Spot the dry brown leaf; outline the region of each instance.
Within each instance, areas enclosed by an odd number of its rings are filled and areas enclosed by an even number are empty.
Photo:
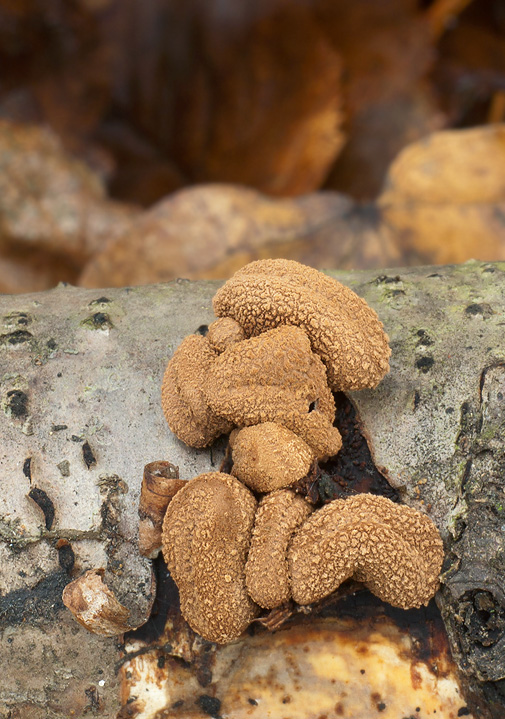
[[[387,0],[382,2],[334,0],[319,0],[314,3],[316,12],[321,19],[334,46],[341,55],[345,73],[344,93],[348,140],[336,160],[325,187],[348,193],[359,199],[374,199],[380,190],[387,168],[398,152],[406,145],[429,133],[442,128],[445,121],[427,79],[434,57],[433,42],[429,26],[416,0]]]
[[[268,257],[284,257],[298,260],[317,267],[375,266],[382,263],[393,263],[399,259],[394,247],[376,232],[374,212],[359,212],[349,198],[335,193],[318,193],[294,199],[275,200],[245,188],[223,185],[207,185],[180,191],[141,215],[128,232],[110,244],[92,259],[81,276],[80,284],[94,287],[107,285],[120,286],[170,280],[176,277],[199,278],[226,277],[250,260]]]
[[[486,260],[505,259],[505,125],[495,125],[476,129],[435,133],[424,140],[410,145],[401,152],[390,168],[385,187],[378,201],[384,228],[389,231],[403,253],[415,260],[437,264],[461,262],[471,258]]]
[[[143,145],[151,145],[159,164],[153,168],[153,181],[165,193],[179,175],[187,183],[225,181],[251,185],[274,195],[298,194],[319,188],[343,142],[342,124],[341,59],[313,11],[314,2],[294,3],[289,0],[259,0],[253,3],[237,3],[233,0],[192,0],[182,3],[172,0],[82,0],[78,3],[48,3],[43,0],[0,0],[0,62],[9,81],[0,87],[0,108],[15,117],[48,122],[63,138],[69,149],[83,151],[92,136],[110,148],[118,164],[113,185],[129,199],[136,190],[145,195],[131,169],[143,176]],[[141,152],[136,156],[132,144],[122,149],[117,141],[107,142],[107,126],[115,123],[134,134]],[[126,153],[129,157],[129,177],[121,177]]]
[[[0,256],[14,272],[4,271],[6,278],[1,284],[5,291],[25,291],[31,289],[42,289],[54,285],[56,277],[67,280],[75,276],[78,267],[103,245],[105,241],[115,236],[125,228],[135,212],[131,207],[106,200],[103,186],[97,176],[83,164],[65,153],[56,137],[49,131],[38,127],[17,125],[0,120]],[[44,260],[41,253],[47,253]]]
[[[159,13],[132,1],[124,19],[130,52],[122,55],[119,67],[127,108],[135,124],[151,137],[191,183],[223,181],[250,185],[270,194],[289,195],[311,191],[320,186],[343,142],[340,81],[341,59],[326,37],[326,29],[317,22],[311,5],[279,0],[260,0],[254,3],[194,1],[188,3],[158,2]],[[172,39],[178,36],[178,46]]]

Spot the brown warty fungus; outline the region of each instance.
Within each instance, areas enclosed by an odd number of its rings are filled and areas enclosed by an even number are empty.
[[[177,349],[168,364],[163,378],[162,389],[162,407],[169,427],[177,437],[192,447],[204,447],[210,445],[220,434],[231,432],[232,424],[228,421],[215,415],[209,406],[202,385],[202,380],[207,374],[213,362],[218,355],[204,336],[194,334],[186,337]]]
[[[396,606],[406,608],[425,605],[437,590],[443,553],[440,535],[428,516],[379,496],[361,494],[346,500],[336,500],[316,510],[289,486],[309,475],[315,462],[337,454],[343,441],[335,426],[334,390],[355,390],[374,387],[389,369],[389,341],[375,312],[349,288],[313,269],[288,260],[261,260],[247,265],[224,284],[213,299],[217,320],[210,325],[207,336],[193,335],[184,340],[169,362],[163,379],[162,404],[170,428],[182,440],[195,448],[209,445],[221,434],[231,432],[232,474],[206,473],[180,486],[159,484],[160,477],[148,477],[142,490],[142,517],[146,525],[145,550],[154,553],[163,506],[168,504],[162,528],[162,552],[179,591],[182,614],[194,630],[207,640],[225,644],[239,636],[262,609],[274,609],[292,600],[301,605],[314,603],[335,591],[349,577],[364,583],[374,594]],[[254,492],[263,495],[258,507]]]
[[[70,583],[64,588],[62,598],[64,604],[71,612],[77,622],[93,633],[105,636],[116,636],[125,632],[132,628],[129,622],[129,610],[118,602],[114,594],[103,581],[104,569],[91,569]]]
[[[215,295],[213,303],[217,317],[231,317],[241,325],[248,337],[257,335],[280,325],[294,325],[302,328],[310,339],[313,351],[321,357],[327,368],[329,386],[335,390],[356,390],[375,387],[389,369],[390,350],[387,336],[375,311],[349,288],[318,271],[291,260],[274,259],[254,261],[234,274]]]
[[[293,533],[313,510],[305,499],[289,490],[277,490],[263,497],[259,504],[256,514],[252,538],[245,570],[248,593],[255,602],[265,608],[273,608],[279,606],[291,598],[291,590],[287,556],[288,546]]]
[[[209,326],[208,330],[207,339],[215,350],[220,353],[232,345],[245,339],[245,334],[241,326],[235,320],[226,317],[217,319]]]
[[[313,513],[294,534],[288,554],[293,600],[303,605],[315,602],[330,594],[345,580],[351,578],[364,583],[376,596],[394,606],[406,609],[419,607],[428,603],[437,590],[443,557],[443,545],[437,528],[427,516],[405,505],[399,505],[384,497],[367,494],[360,494],[345,500],[335,500]]]
[[[314,452],[303,440],[291,431],[280,425],[270,422],[246,427],[237,432],[229,439],[232,450],[233,468],[232,473],[255,492],[265,493],[291,485],[308,474],[312,462],[314,458]]]
[[[289,429],[303,439],[312,449],[318,458],[331,456],[337,453],[341,446],[341,436],[333,424],[335,413],[335,403],[327,382],[325,367],[317,355],[311,351],[309,339],[301,328],[289,326],[282,326],[234,345],[218,356],[209,368],[206,390],[209,405],[217,416],[225,418],[237,426],[257,425],[266,422],[275,422]]]
[[[253,494],[235,478],[223,473],[215,472],[201,475],[187,483],[175,496],[168,506],[163,526],[163,554],[167,565],[179,589],[181,612],[193,630],[208,640],[220,643],[228,643],[240,635],[260,611],[247,593],[245,582],[245,566],[257,504]]]

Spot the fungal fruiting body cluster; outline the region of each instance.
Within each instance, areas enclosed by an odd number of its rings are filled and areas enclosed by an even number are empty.
[[[262,260],[247,265],[226,282],[213,299],[217,319],[206,334],[186,337],[168,363],[162,386],[162,404],[170,429],[190,447],[208,447],[220,434],[229,433],[233,464],[231,474],[212,472],[183,483],[169,478],[165,502],[167,506],[161,530],[161,506],[150,519],[145,512],[141,514],[140,542],[148,556],[155,556],[161,543],[165,561],[179,589],[182,613],[193,629],[208,640],[225,644],[240,635],[262,610],[276,608],[291,600],[306,606],[332,593],[347,578],[363,582],[374,594],[398,607],[409,608],[426,604],[436,591],[443,555],[442,541],[436,527],[426,515],[378,496],[363,494],[315,508],[290,487],[307,475],[313,463],[338,453],[343,441],[334,425],[335,407],[332,391],[374,388],[389,369],[389,341],[375,312],[349,288],[313,269],[288,260]]]

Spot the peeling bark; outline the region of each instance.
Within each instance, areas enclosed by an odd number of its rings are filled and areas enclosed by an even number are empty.
[[[144,464],[163,458],[179,466],[181,479],[219,468],[224,443],[218,442],[212,450],[193,450],[175,439],[166,426],[160,403],[160,384],[167,360],[184,336],[213,321],[211,299],[219,283],[178,281],[164,285],[96,291],[62,286],[46,293],[0,297],[0,448],[0,557],[2,569],[0,576],[0,716],[65,718],[91,712],[113,717],[120,707],[115,674],[118,639],[93,636],[75,622],[60,601],[64,585],[90,568],[103,568],[105,581],[136,624],[148,617],[153,597],[151,562],[138,552],[138,502]],[[352,393],[375,463],[407,504],[427,511],[441,530],[446,548],[443,586],[437,597],[455,656],[483,717],[502,717],[505,710],[505,412],[505,263],[468,263],[458,266],[330,273],[362,295],[377,310],[389,334],[393,351],[391,371],[377,390]]]

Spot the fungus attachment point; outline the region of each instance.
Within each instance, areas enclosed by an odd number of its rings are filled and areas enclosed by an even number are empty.
[[[443,557],[443,544],[437,528],[427,516],[405,505],[399,505],[384,497],[367,494],[359,494],[349,499],[333,501],[312,514],[294,535],[288,554],[289,569],[291,577],[293,599],[300,604],[310,604],[330,594],[345,580],[351,578],[362,582],[380,599],[403,609],[416,608],[427,604],[437,590]]]
[[[175,496],[169,504],[163,525],[163,555],[180,593],[181,612],[191,627],[205,639],[220,643],[228,643],[240,635],[258,613],[258,608],[246,592],[244,569],[256,510],[256,500],[250,491],[235,478],[223,473],[215,472],[201,475],[189,482]]]

